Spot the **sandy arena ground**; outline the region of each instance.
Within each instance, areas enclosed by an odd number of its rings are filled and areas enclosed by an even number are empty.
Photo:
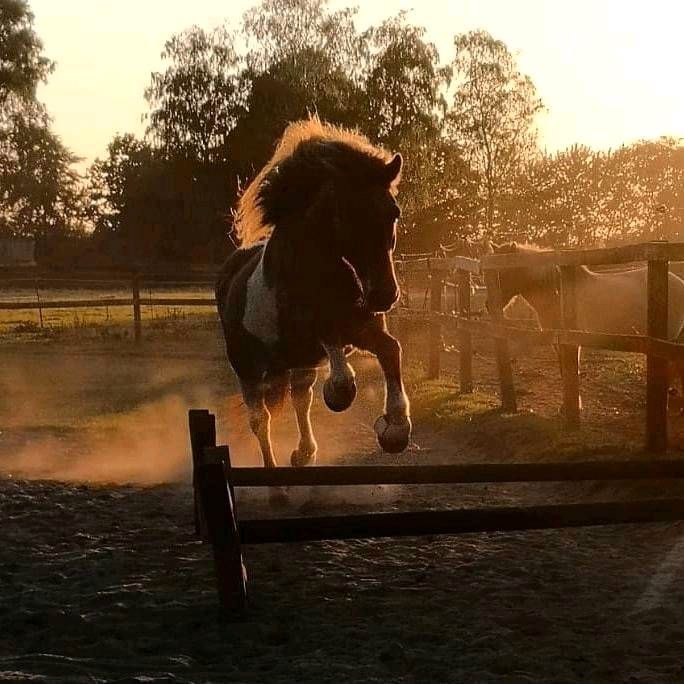
[[[207,407],[217,413],[220,441],[228,441],[238,464],[259,463],[229,372],[211,344],[202,358],[179,355],[31,352],[15,349],[2,351],[0,398],[0,679],[4,681],[107,682],[684,682],[684,524],[646,525],[559,531],[251,547],[246,548],[252,603],[247,623],[228,624],[218,621],[210,551],[193,538],[186,416],[189,407]],[[505,459],[508,445],[494,443],[479,432],[468,434],[416,425],[415,444],[399,458],[379,455],[371,428],[383,398],[374,374],[361,373],[362,390],[354,409],[340,416],[326,411],[317,395],[314,418],[324,463],[454,462]],[[288,505],[274,511],[264,496],[247,490],[239,497],[240,515],[313,514],[576,499],[609,499],[617,490],[569,487],[466,487],[291,491]],[[295,442],[290,414],[277,422],[276,439],[283,463]],[[535,364],[518,367],[528,404],[542,391],[533,383]],[[673,494],[658,483],[632,493],[647,496]],[[550,383],[540,370],[542,387]]]

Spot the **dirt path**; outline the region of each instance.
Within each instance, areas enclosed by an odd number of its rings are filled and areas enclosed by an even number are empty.
[[[203,360],[162,357],[62,357],[37,355],[16,357],[2,366],[0,449],[0,541],[0,678],[4,681],[89,682],[559,682],[680,682],[684,680],[684,525],[615,526],[580,530],[247,547],[252,603],[247,624],[218,623],[210,552],[192,535],[185,411],[194,406],[211,408],[219,418],[219,441],[229,442],[236,462],[258,464],[259,456],[221,358],[210,355]],[[491,504],[576,497],[578,488],[470,487],[292,491],[286,507],[275,511],[261,493],[242,492],[239,502],[241,515],[296,514]],[[317,398],[314,417],[323,462],[447,462],[495,456],[495,444],[484,438],[478,444],[417,424],[413,447],[401,457],[380,456],[371,428],[383,400],[378,385],[364,373],[358,402],[347,414],[330,414]],[[286,461],[296,437],[291,416],[278,421],[275,431],[281,461]],[[606,492],[590,489],[586,495],[602,499]]]

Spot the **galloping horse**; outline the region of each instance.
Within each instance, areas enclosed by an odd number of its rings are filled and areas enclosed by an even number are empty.
[[[583,330],[600,333],[645,335],[647,331],[647,267],[639,267],[617,271],[595,272],[584,266],[577,268],[576,284],[577,328]],[[513,268],[500,271],[499,279],[504,307],[517,295],[522,296],[536,311],[540,328],[559,328],[561,318],[560,289],[560,269],[552,264],[547,266]],[[668,339],[674,341],[681,340],[684,329],[684,280],[670,271],[669,276],[668,309]],[[512,243],[501,245],[491,245],[490,252],[527,254],[542,251],[534,246]],[[677,366],[684,389],[684,366]]]
[[[312,119],[289,124],[278,144],[274,155],[244,192],[237,209],[236,230],[242,246],[224,263],[215,289],[229,359],[240,383],[251,427],[260,444],[265,467],[277,466],[270,438],[270,412],[282,402],[289,387],[301,438],[290,459],[294,467],[314,462],[317,448],[309,419],[317,368],[329,359],[331,373],[324,385],[324,401],[333,412],[349,408],[356,395],[355,373],[345,357],[356,347],[376,354],[386,380],[385,410],[373,426],[381,447],[394,454],[407,448],[411,430],[409,406],[401,375],[401,346],[386,330],[385,313],[396,303],[399,293],[393,262],[399,208],[395,200],[402,164],[400,154],[391,155],[358,134]]]

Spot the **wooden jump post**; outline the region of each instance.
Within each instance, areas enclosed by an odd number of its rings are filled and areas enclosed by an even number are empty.
[[[237,515],[233,489],[227,485],[227,475],[230,471],[230,455],[227,447],[216,447],[215,417],[206,410],[189,410],[189,430],[192,455],[195,529],[199,537],[212,545],[217,582],[217,587],[222,613],[231,616],[241,616],[246,608],[246,574],[242,558],[237,522]]]
[[[684,460],[669,461],[444,465],[438,466],[337,466],[301,468],[231,468],[228,448],[209,445],[200,449],[199,445],[210,441],[214,417],[207,411],[190,411],[190,424],[196,510],[201,511],[207,539],[212,545],[221,610],[227,618],[245,617],[247,602],[247,586],[241,546],[247,544],[306,542],[324,540],[533,530],[585,526],[684,520],[684,498],[534,506],[516,506],[311,517],[251,519],[239,520],[233,489],[238,487],[323,486],[405,484],[577,481],[684,478]]]

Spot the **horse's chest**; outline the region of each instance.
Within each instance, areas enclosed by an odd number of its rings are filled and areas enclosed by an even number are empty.
[[[268,346],[275,345],[278,341],[278,314],[275,290],[267,285],[264,277],[262,261],[260,261],[247,283],[243,321],[244,328],[252,335]]]

